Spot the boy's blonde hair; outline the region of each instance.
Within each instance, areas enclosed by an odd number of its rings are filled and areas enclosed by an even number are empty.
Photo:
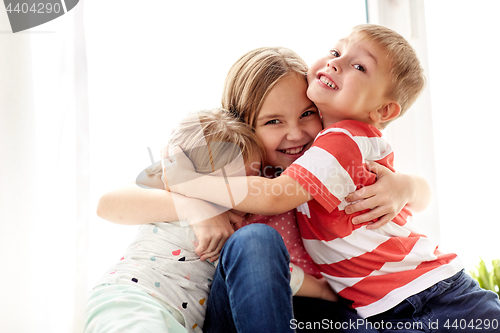
[[[417,56],[415,51],[408,41],[398,33],[386,27],[372,24],[363,24],[354,27],[350,36],[358,36],[375,42],[381,46],[387,53],[391,68],[391,87],[387,94],[387,96],[395,100],[400,104],[401,108],[400,117],[404,114],[415,101],[423,89],[425,84],[424,71]],[[387,122],[382,125],[387,125]]]
[[[182,120],[173,132],[167,145],[162,153],[162,157],[166,158],[170,149],[176,146],[180,147],[191,161],[198,173],[210,173],[227,165],[241,154],[245,164],[251,162],[253,158],[257,153],[263,163],[265,158],[265,150],[253,131],[249,126],[233,116],[226,110],[219,108],[209,110],[204,110],[192,113]],[[147,175],[161,175],[162,170],[161,165],[146,170]]]
[[[235,116],[239,118],[253,128],[255,128],[255,123],[264,101],[270,91],[279,80],[286,76],[295,74],[304,77],[306,80],[308,67],[302,58],[290,49],[282,47],[263,47],[250,51],[245,54],[233,64],[225,80],[224,89],[222,99],[222,107],[228,110]]]

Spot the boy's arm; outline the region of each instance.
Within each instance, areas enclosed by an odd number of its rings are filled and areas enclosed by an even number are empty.
[[[309,201],[314,198],[295,180],[286,174],[273,179],[261,177],[227,177],[230,189],[240,190],[240,186],[248,186],[248,194],[235,203],[237,209],[256,214],[269,215],[280,214],[291,210]],[[240,182],[246,178],[246,182]]]
[[[400,173],[394,173],[386,167],[374,162],[370,162],[366,164],[370,170],[377,174],[377,181],[372,185],[360,189],[350,194],[346,198],[346,202],[355,202],[345,208],[346,213],[351,214],[368,209],[372,209],[364,214],[357,216],[352,220],[354,224],[364,223],[379,217],[378,221],[366,227],[372,229],[379,227],[390,221],[406,206],[413,212],[418,212],[424,210],[430,202],[431,196],[431,190],[429,185],[424,178],[414,175],[408,175]]]
[[[223,206],[254,214],[271,215],[286,212],[312,199],[311,195],[291,177],[284,175],[274,179],[254,176],[250,177],[231,177],[204,175],[196,173],[191,161],[178,149],[175,153],[175,161],[163,160],[163,181],[169,190],[183,195],[208,201]]]
[[[270,179],[255,176],[249,177],[221,177],[204,175],[191,180],[175,185],[169,186],[171,191],[179,193],[188,197],[192,197],[208,201],[222,206],[235,208],[237,210],[255,214],[272,215],[283,213],[295,208],[312,199],[309,193],[302,188],[295,180],[288,176],[284,175],[274,179]]]

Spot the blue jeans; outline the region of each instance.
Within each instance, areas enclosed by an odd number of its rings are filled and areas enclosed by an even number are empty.
[[[380,332],[492,332],[500,332],[500,304],[497,294],[480,288],[477,282],[462,270],[452,277],[442,281],[423,291],[410,297],[395,307],[383,313],[368,318],[374,328],[378,328]]]
[[[289,285],[290,274],[288,252],[279,233],[270,227],[262,224],[253,224],[240,229],[231,236],[222,249],[208,300],[206,318],[204,324],[204,332],[223,333],[235,332],[266,333],[294,332],[289,325],[292,318],[292,297]]]
[[[377,332],[373,330],[353,330],[349,328],[336,330],[334,325],[337,321],[342,323],[351,321],[355,322],[360,318],[354,311],[350,310],[343,304],[316,299],[294,297],[296,319],[293,318],[291,290],[289,286],[290,273],[289,266],[289,255],[281,237],[277,231],[267,225],[259,224],[251,224],[240,229],[231,236],[223,248],[215,274],[207,306],[207,310],[204,328],[204,333],[242,333],[246,332],[257,333],[267,333],[298,332],[336,331],[341,332]],[[312,324],[319,324],[319,327],[313,328]]]

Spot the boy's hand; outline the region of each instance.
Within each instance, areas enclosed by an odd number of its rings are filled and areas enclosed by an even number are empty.
[[[375,162],[366,162],[367,169],[377,174],[377,181],[371,185],[360,189],[348,195],[345,200],[352,203],[345,207],[345,213],[350,214],[369,209],[370,211],[355,217],[352,221],[355,225],[371,221],[378,218],[379,220],[373,223],[367,225],[367,229],[374,229],[379,228],[386,224],[396,217],[408,202],[408,198],[411,193],[408,193],[408,187],[405,182],[399,177],[406,177],[406,175],[393,173],[391,170],[382,165]]]
[[[199,255],[201,260],[209,259],[212,263],[219,258],[220,252],[223,246],[227,240],[241,224],[242,218],[236,214],[230,211],[228,211],[221,214],[201,222],[191,224],[199,243],[195,251]]]

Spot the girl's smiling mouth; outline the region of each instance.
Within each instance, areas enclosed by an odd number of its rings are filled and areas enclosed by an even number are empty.
[[[304,151],[307,144],[306,145],[284,149],[278,149],[279,152],[289,155],[296,155],[300,154]]]

